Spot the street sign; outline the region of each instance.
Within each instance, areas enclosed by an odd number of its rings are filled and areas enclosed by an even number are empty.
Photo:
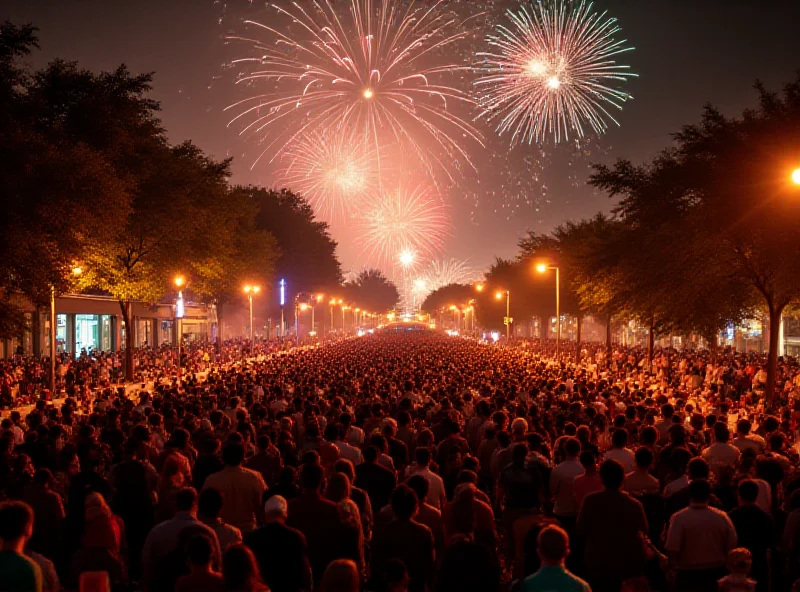
[[[513,317],[504,317],[504,325],[514,324],[513,323]]]

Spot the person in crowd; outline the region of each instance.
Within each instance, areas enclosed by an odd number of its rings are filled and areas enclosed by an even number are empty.
[[[642,496],[647,494],[660,493],[660,484],[658,480],[650,474],[654,459],[652,451],[644,446],[635,451],[635,469],[626,475],[624,483],[624,490],[628,493],[634,496]]]
[[[142,553],[143,582],[151,588],[156,588],[159,581],[159,571],[172,557],[175,550],[179,548],[179,540],[182,536],[188,540],[193,535],[197,533],[205,533],[213,543],[217,564],[222,555],[221,549],[215,532],[197,519],[197,506],[198,496],[196,490],[190,487],[184,487],[175,496],[176,512],[173,518],[160,523],[151,530],[145,541]]]
[[[378,448],[370,444],[363,451],[364,462],[355,467],[356,474],[355,485],[367,492],[372,508],[381,508],[388,504],[391,493],[396,484],[396,476],[391,470],[379,464],[378,459],[380,454]]]
[[[228,548],[222,559],[222,573],[226,592],[269,592],[267,586],[263,583],[256,560],[252,552],[245,544],[237,543]]]
[[[198,520],[213,530],[217,536],[222,552],[232,545],[242,541],[242,534],[240,530],[222,520],[221,514],[225,504],[223,497],[220,491],[209,486],[200,493],[198,501],[198,509],[197,516]]]
[[[739,484],[738,491],[739,506],[728,514],[736,532],[738,546],[749,550],[751,566],[750,574],[757,583],[757,592],[765,592],[770,589],[769,572],[769,557],[776,538],[774,521],[771,515],[757,504],[759,489],[758,485],[752,480],[744,480]]]
[[[402,560],[408,569],[410,581],[409,592],[423,591],[433,583],[435,559],[433,534],[430,529],[414,520],[418,507],[419,501],[413,490],[404,483],[395,488],[391,496],[391,506],[394,518],[390,523],[375,532],[372,548],[372,575],[381,581],[384,577],[384,570],[389,560],[395,558]]]
[[[187,544],[187,561],[189,568],[189,573],[179,578],[175,588],[175,592],[225,592],[225,582],[221,574],[213,569],[214,553],[214,545],[209,536],[201,533],[194,536]]]
[[[648,525],[642,504],[622,490],[625,477],[625,468],[620,462],[610,459],[603,461],[599,471],[603,486],[603,491],[590,494],[584,498],[577,521],[578,536],[582,537],[585,543],[584,562],[587,578],[593,589],[602,590],[618,588],[624,580],[644,576],[646,559],[642,538],[648,534]]]
[[[677,571],[676,584],[679,589],[689,592],[714,590],[718,580],[725,576],[729,552],[736,547],[737,539],[736,531],[729,517],[722,511],[709,506],[711,487],[706,479],[695,479],[688,485],[690,505],[674,514],[670,520],[665,545],[671,568]]]
[[[327,565],[339,557],[340,550],[337,539],[341,531],[341,520],[337,504],[322,497],[322,491],[325,484],[324,470],[320,464],[308,463],[302,466],[301,471],[302,495],[288,502],[288,516],[285,524],[295,529],[304,535],[308,549],[308,555],[315,581],[319,581]]]
[[[32,508],[23,502],[13,501],[0,504],[0,586],[10,591],[17,590],[21,591],[42,592],[43,588],[43,578],[41,570],[38,564],[27,556],[24,552],[27,541],[32,537],[34,529],[34,516]]]
[[[360,588],[360,579],[358,567],[355,562],[345,559],[338,559],[329,564],[324,573],[319,587],[322,592],[359,592]]]
[[[254,530],[258,524],[263,523],[262,508],[262,497],[267,488],[263,478],[260,473],[242,466],[245,456],[245,448],[241,443],[229,442],[223,449],[222,457],[225,467],[220,471],[209,476],[206,480],[204,488],[213,488],[218,490],[225,500],[220,517],[227,523],[245,533]]]
[[[287,501],[280,496],[273,496],[265,503],[264,512],[266,521],[265,525],[245,535],[244,542],[252,551],[255,556],[264,581],[272,592],[298,592],[311,590],[312,574],[305,536],[300,531],[286,525],[289,508]]]
[[[569,544],[569,538],[565,530],[555,525],[545,526],[540,530],[537,539],[537,552],[541,562],[541,567],[533,574],[527,577],[522,583],[521,592],[546,592],[558,590],[560,592],[592,592],[588,583],[576,576],[566,569],[565,563],[570,551]]]
[[[576,498],[574,487],[575,479],[585,472],[578,458],[581,450],[580,442],[575,437],[567,437],[563,444],[564,460],[555,467],[550,475],[549,490],[554,502],[553,513],[569,532],[573,530],[580,506]]]

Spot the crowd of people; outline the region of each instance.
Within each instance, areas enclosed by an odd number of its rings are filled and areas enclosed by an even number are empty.
[[[780,360],[778,388],[765,406],[762,356],[730,352],[658,352],[652,363],[644,350],[586,345],[579,364],[569,352],[555,358],[550,343],[526,342],[501,346],[424,331],[388,331],[272,355],[240,356],[237,363],[225,363],[198,346],[181,376],[168,372],[131,396],[115,386],[83,356],[66,364],[65,399],[58,407],[40,398],[29,413],[11,412],[0,427],[0,590],[292,591],[355,592],[362,590],[459,592],[540,591],[800,591],[800,457],[797,453],[800,373],[793,359]],[[264,343],[262,354],[276,353],[287,345]]]
[[[127,382],[125,373],[126,355],[124,350],[109,352],[83,349],[76,357],[67,352],[60,352],[56,359],[56,393],[50,393],[50,365],[48,357],[25,356],[20,352],[6,360],[0,360],[0,409],[24,406],[32,403],[41,398],[57,399],[67,395],[90,399],[95,389],[123,385]],[[251,347],[249,340],[241,339],[227,340],[218,346],[203,341],[185,342],[181,349],[180,372],[201,375],[213,367],[234,364],[248,358],[269,355],[286,350],[298,344],[294,338],[256,339]],[[147,385],[173,381],[179,374],[178,349],[169,343],[156,347],[145,346],[135,349],[134,360],[133,382]]]

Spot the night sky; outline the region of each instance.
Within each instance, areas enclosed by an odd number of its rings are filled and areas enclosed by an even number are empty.
[[[640,76],[623,87],[635,97],[618,116],[621,128],[614,127],[601,141],[604,150],[570,165],[565,158],[556,158],[541,171],[547,191],[531,191],[526,201],[500,199],[505,189],[485,186],[491,174],[483,178],[477,207],[471,197],[450,195],[453,206],[453,233],[443,255],[468,260],[477,267],[488,265],[495,256],[514,256],[517,238],[529,229],[544,233],[563,220],[588,216],[611,207],[611,201],[583,185],[593,158],[609,163],[619,156],[641,162],[669,144],[671,134],[685,124],[697,121],[704,103],[711,102],[732,116],[755,102],[754,80],[759,79],[774,90],[800,71],[800,0],[599,0],[594,4],[619,19],[622,35],[636,50],[624,58]],[[173,142],[190,139],[215,158],[234,156],[234,182],[271,185],[271,180],[259,168],[249,169],[258,149],[226,126],[230,118],[222,109],[239,97],[222,65],[233,56],[221,37],[236,28],[240,16],[256,16],[260,5],[243,0],[231,0],[227,3],[198,0],[46,0],[5,0],[0,7],[0,19],[38,25],[41,49],[32,60],[37,67],[56,57],[78,61],[81,66],[94,70],[111,70],[124,61],[134,72],[155,71],[154,97],[162,103],[164,124]],[[536,151],[522,146],[514,148],[507,163],[518,172],[525,157],[535,158]],[[356,268],[356,249],[344,246],[339,252],[345,270]],[[462,0],[465,10],[472,10],[475,4]]]

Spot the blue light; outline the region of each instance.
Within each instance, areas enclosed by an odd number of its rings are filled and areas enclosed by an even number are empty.
[[[175,317],[179,319],[184,318],[185,314],[185,306],[183,297],[181,292],[179,292],[178,298],[176,302]]]
[[[285,289],[286,283],[285,279],[281,279],[280,282],[280,306],[284,306],[285,304]]]

